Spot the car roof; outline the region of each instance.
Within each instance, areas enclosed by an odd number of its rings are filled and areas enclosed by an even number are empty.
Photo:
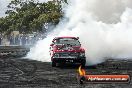
[[[53,39],[65,38],[73,38],[78,39],[78,37],[67,36],[64,36],[60,37],[56,37]]]

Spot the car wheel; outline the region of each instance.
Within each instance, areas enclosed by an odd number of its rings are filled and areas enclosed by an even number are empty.
[[[56,62],[54,61],[52,61],[52,67],[56,67]]]
[[[86,61],[84,61],[86,60],[82,61],[81,65],[83,66],[81,67],[85,67]]]

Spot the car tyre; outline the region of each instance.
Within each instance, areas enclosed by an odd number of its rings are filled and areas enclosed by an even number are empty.
[[[56,67],[56,63],[53,59],[52,63],[52,67]]]
[[[82,61],[81,65],[83,66],[81,67],[85,67],[86,61],[85,59],[84,61]]]

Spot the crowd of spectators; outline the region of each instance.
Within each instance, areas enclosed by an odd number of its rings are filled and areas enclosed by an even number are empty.
[[[6,36],[6,37],[1,34],[0,35],[0,45],[5,45],[5,43],[8,43],[8,45],[32,45],[36,43],[36,41],[41,40],[45,37],[41,34],[36,35],[34,34],[22,34],[14,35],[10,35]]]

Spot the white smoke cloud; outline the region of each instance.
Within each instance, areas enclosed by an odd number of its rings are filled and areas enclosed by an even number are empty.
[[[48,37],[43,40],[39,41],[38,42],[35,47],[33,47],[26,57],[30,57],[29,58],[41,61],[50,61],[49,50],[49,46],[52,40],[55,36],[76,36],[80,37],[80,40],[82,44],[86,51],[87,63],[87,65],[96,64],[106,60],[106,59],[110,57],[115,58],[131,58],[132,56],[131,54],[132,50],[132,11],[130,3],[132,3],[132,1],[130,0],[125,0],[127,1],[121,0],[83,0],[85,1],[79,0],[73,0],[69,2],[69,6],[65,9],[65,18],[63,19],[69,19],[67,20],[69,21],[65,22],[62,21],[54,31],[47,36]]]

